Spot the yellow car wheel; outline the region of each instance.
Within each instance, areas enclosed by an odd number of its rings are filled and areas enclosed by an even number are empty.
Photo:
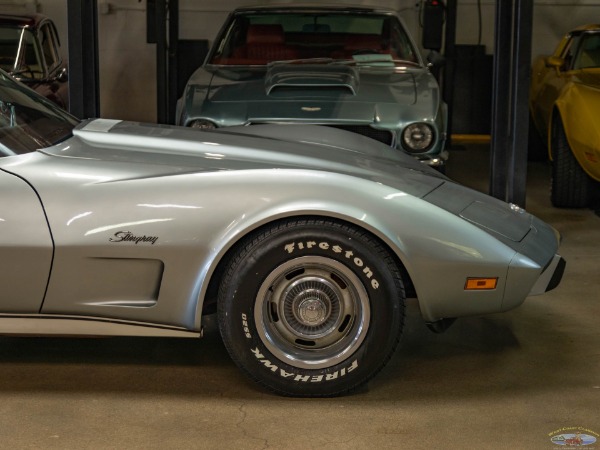
[[[552,145],[553,159],[551,189],[551,201],[554,206],[565,208],[582,208],[588,206],[590,202],[591,182],[590,178],[584,171],[574,156],[567,139],[562,122],[558,118],[553,122],[552,137]]]

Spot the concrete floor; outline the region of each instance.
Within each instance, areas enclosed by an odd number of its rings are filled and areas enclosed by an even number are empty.
[[[0,338],[0,449],[105,449],[226,448],[345,449],[382,448],[423,449],[560,449],[549,440],[553,432],[565,433],[579,427],[600,440],[600,301],[598,267],[600,256],[600,218],[591,210],[559,210],[551,207],[548,199],[549,169],[543,162],[530,165],[527,209],[554,225],[563,235],[562,253],[569,263],[561,287],[545,295],[528,299],[523,306],[505,314],[458,320],[444,335],[431,334],[421,321],[415,304],[410,304],[404,338],[390,365],[363,390],[351,396],[333,399],[290,399],[269,395],[247,380],[231,362],[215,328],[210,323],[204,340],[134,339],[84,339]],[[486,191],[487,146],[473,145],[455,149],[448,170],[450,176]],[[600,449],[600,442],[585,448]]]

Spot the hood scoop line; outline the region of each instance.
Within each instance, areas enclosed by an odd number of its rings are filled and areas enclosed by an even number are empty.
[[[274,65],[268,69],[265,80],[266,95],[271,95],[276,91],[282,91],[289,92],[303,90],[322,90],[344,92],[347,94],[356,95],[358,91],[359,83],[359,73],[353,67],[330,65],[297,65],[290,64],[286,65]]]

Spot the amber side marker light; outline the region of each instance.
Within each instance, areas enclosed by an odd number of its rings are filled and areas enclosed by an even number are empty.
[[[465,290],[491,290],[496,289],[498,278],[467,278],[465,286]]]

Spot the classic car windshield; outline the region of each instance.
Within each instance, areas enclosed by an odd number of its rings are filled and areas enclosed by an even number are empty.
[[[594,32],[592,33],[583,33],[579,40],[578,53],[574,63],[574,69],[596,68],[600,67],[600,32]]]
[[[72,135],[72,129],[77,125],[78,120],[52,103],[16,81],[6,74],[0,71],[0,156],[12,155],[26,153],[58,143]]]
[[[263,65],[276,61],[286,61],[293,60],[302,62],[320,59],[355,61],[365,61],[364,55],[371,55],[369,60],[374,61],[378,56],[383,61],[396,60],[415,63],[419,62],[414,46],[401,24],[394,16],[382,14],[310,12],[266,12],[235,15],[223,31],[215,51],[211,56],[210,64],[225,65]]]
[[[17,76],[35,79],[39,79],[43,77],[43,69],[40,63],[41,59],[32,34],[27,28],[4,27],[6,28],[0,28],[0,68]]]

